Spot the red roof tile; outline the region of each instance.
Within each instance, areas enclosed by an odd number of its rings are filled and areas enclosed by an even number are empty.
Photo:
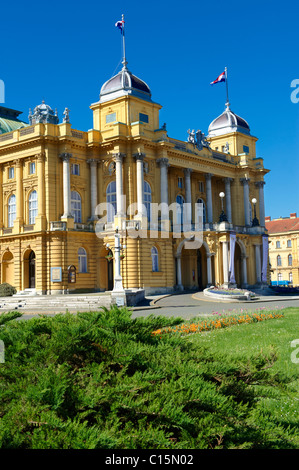
[[[299,218],[297,217],[295,218],[288,218],[278,219],[270,221],[266,221],[265,224],[267,230],[268,230],[269,234],[274,233],[286,232],[291,231],[299,231]]]

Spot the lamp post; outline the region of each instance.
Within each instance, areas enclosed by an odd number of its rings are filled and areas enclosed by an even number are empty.
[[[259,221],[256,216],[256,206],[257,200],[258,199],[254,198],[252,199],[252,203],[254,207],[254,217],[252,221],[252,225],[253,227],[258,226],[259,226]]]
[[[123,287],[122,281],[120,261],[121,261],[121,250],[126,248],[126,245],[121,245],[120,240],[120,235],[118,232],[118,227],[116,227],[114,237],[115,241],[114,248],[114,286],[111,295],[112,302],[118,306],[122,306],[126,305],[126,296],[125,291]],[[105,246],[109,248],[108,244]]]
[[[224,222],[228,222],[228,221],[227,217],[224,211],[223,200],[225,196],[225,194],[224,192],[220,192],[219,195],[221,199],[221,213],[219,219],[219,223]]]

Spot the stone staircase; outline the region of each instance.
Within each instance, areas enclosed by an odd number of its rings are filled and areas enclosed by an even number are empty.
[[[65,295],[36,295],[32,292],[21,292],[11,297],[0,297],[0,313],[6,311],[17,310],[21,312],[48,313],[64,313],[67,311],[74,313],[80,311],[95,311],[105,307],[109,308],[111,304],[111,295],[106,293],[92,294],[83,294],[77,295],[73,294]]]

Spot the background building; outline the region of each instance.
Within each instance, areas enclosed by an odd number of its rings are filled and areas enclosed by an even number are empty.
[[[287,284],[295,286],[299,286],[299,265],[298,261],[299,247],[299,219],[296,213],[291,213],[289,217],[282,218],[271,220],[271,217],[267,216],[266,219],[266,225],[269,235],[269,253],[271,269],[271,283],[274,285],[283,285]]]
[[[256,137],[251,135],[248,123],[232,111],[228,102],[224,112],[210,124],[208,137],[200,131],[186,131],[186,141],[180,141],[169,136],[165,124],[160,125],[159,118],[160,105],[152,100],[150,89],[146,83],[131,73],[124,61],[122,70],[102,86],[99,100],[90,106],[93,112],[93,128],[85,133],[72,127],[67,107],[61,124],[56,112],[43,102],[29,113],[29,125],[18,120],[18,112],[12,111],[15,119],[2,118],[0,141],[0,246],[1,282],[10,282],[20,291],[31,287],[39,293],[66,293],[72,291],[102,291],[113,289],[113,262],[114,233],[117,226],[124,230],[122,243],[126,246],[121,264],[124,288],[143,288],[148,292],[166,292],[176,289],[198,289],[217,284],[246,286],[258,286],[266,282],[268,263],[268,238],[265,230],[264,177],[268,170],[263,167],[263,159],[256,156]],[[170,213],[170,235],[166,231],[168,214],[160,211],[150,233],[148,223],[154,219],[151,203],[175,204],[175,210]],[[203,221],[203,244],[195,249],[186,243],[193,240],[198,219]],[[182,233],[180,224],[188,211],[189,238]],[[195,203],[201,203],[203,208],[202,217],[195,209]],[[112,203],[106,214],[98,204]],[[191,203],[184,216],[181,212],[184,203]],[[136,210],[128,212],[133,203]],[[142,227],[145,237],[140,236]]]

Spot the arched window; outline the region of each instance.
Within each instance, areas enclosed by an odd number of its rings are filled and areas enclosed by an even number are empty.
[[[78,260],[79,272],[82,273],[87,273],[87,255],[86,251],[82,246],[78,251]]]
[[[281,266],[282,264],[281,257],[279,254],[277,257],[277,266]]]
[[[183,210],[184,198],[180,195],[179,194],[176,198],[177,208],[177,224],[182,226],[181,227],[183,228],[183,223],[184,219],[183,214]]]
[[[151,249],[152,267],[152,271],[154,272],[158,272],[159,270],[159,263],[158,254],[158,250],[154,245]]]
[[[114,217],[116,213],[117,209],[116,196],[116,183],[117,182],[113,181],[108,184],[106,191],[107,214],[107,222],[109,223],[114,221]]]
[[[14,221],[16,218],[16,197],[14,194],[10,196],[8,200],[8,227],[13,227],[14,223]]]
[[[288,266],[292,266],[292,256],[290,253],[288,256]]]
[[[29,196],[29,224],[35,224],[35,219],[38,213],[38,206],[37,191],[35,190],[31,192]]]
[[[148,182],[144,181],[144,204],[146,208],[147,216],[149,222],[151,219],[151,203],[152,201],[151,188]]]
[[[71,213],[74,217],[74,222],[76,223],[80,223],[82,222],[81,203],[81,199],[80,194],[76,191],[72,191],[71,194]]]
[[[203,199],[199,198],[198,200],[197,198],[197,204],[202,204],[202,220],[203,226],[206,222],[206,208],[205,203]],[[196,219],[198,222],[198,218],[200,214],[199,208],[197,208],[197,215]]]

